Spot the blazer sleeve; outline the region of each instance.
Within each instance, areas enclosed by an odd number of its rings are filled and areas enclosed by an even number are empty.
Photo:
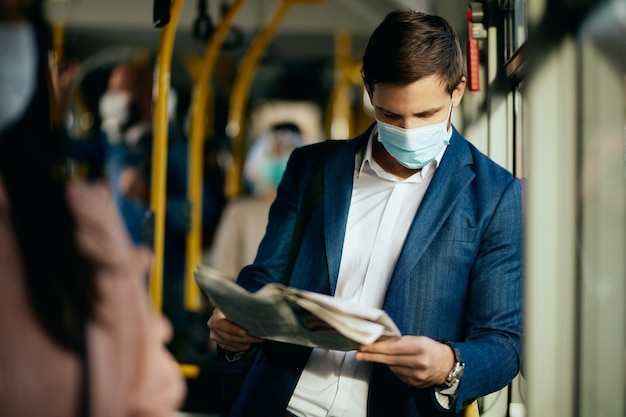
[[[521,338],[522,324],[521,320],[523,261],[522,263],[523,233],[521,187],[519,179],[513,179],[504,190],[481,238],[479,251],[471,271],[466,322],[466,331],[467,337],[464,342],[453,343],[453,347],[458,351],[466,366],[459,388],[455,411],[459,412],[484,393],[498,390],[510,383],[520,369],[521,357]]]

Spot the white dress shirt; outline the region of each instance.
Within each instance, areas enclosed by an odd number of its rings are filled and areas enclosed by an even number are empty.
[[[372,141],[377,139],[376,125],[363,152],[357,153],[353,182],[353,188],[335,297],[350,300],[361,305],[381,308],[393,270],[410,226],[438,165],[447,147],[443,149],[433,162],[405,180],[399,180],[393,175],[384,171],[372,157]],[[366,416],[369,379],[371,363],[360,362],[355,359],[355,351],[345,352],[314,348],[286,410],[301,417]]]

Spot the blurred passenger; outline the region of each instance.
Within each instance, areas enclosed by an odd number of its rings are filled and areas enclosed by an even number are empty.
[[[104,161],[104,177],[109,181],[118,210],[133,241],[151,246],[153,242],[150,201],[153,141],[153,68],[146,63],[126,62],[114,67],[109,77],[107,89],[100,99],[99,108],[102,123],[100,132],[85,140],[72,140],[70,148],[74,159],[93,164],[102,154]],[[174,325],[174,336],[170,348],[180,358],[184,349],[188,315],[184,306],[184,289],[186,238],[189,228],[189,204],[187,199],[188,169],[188,141],[185,134],[175,121],[175,112],[177,104],[175,89],[170,89],[168,105],[168,143],[167,152],[165,226],[163,266],[163,312]],[[208,227],[214,227],[219,215],[220,199],[206,183],[203,192],[203,223]]]
[[[213,247],[212,260],[213,267],[222,271],[234,280],[241,269],[253,261],[259,244],[264,234],[268,216],[269,208],[276,195],[276,189],[281,179],[289,157],[293,149],[302,145],[303,141],[300,129],[293,123],[282,123],[273,126],[254,140],[248,152],[244,169],[244,176],[250,195],[230,202],[226,205],[216,231]]]
[[[152,129],[152,70],[149,64],[130,62],[120,64],[113,68],[108,80],[107,89],[100,99],[99,110],[102,121],[101,130],[82,140],[70,140],[70,153],[72,158],[93,167],[102,165],[102,176],[109,181],[117,207],[133,241],[139,244],[143,239],[142,227],[148,214]]]
[[[0,415],[13,417],[46,415],[52,417],[79,416],[175,416],[184,395],[184,384],[176,363],[163,345],[170,337],[171,329],[165,320],[151,312],[143,279],[149,268],[150,256],[148,250],[132,245],[116,215],[109,189],[105,184],[84,185],[68,182],[64,174],[61,138],[52,134],[50,115],[47,64],[49,29],[42,16],[42,0],[22,1],[0,0],[0,165],[0,388]]]
[[[107,163],[107,176],[120,199],[120,207],[130,231],[141,224],[149,203],[151,147],[152,137],[152,68],[145,64],[129,63],[115,67],[108,81],[108,89],[101,98],[99,107],[102,120],[102,127],[114,151]],[[130,234],[138,239],[139,235],[134,232]]]

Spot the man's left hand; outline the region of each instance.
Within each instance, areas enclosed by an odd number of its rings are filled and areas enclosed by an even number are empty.
[[[381,363],[389,365],[390,369],[405,383],[416,388],[424,388],[443,384],[455,363],[454,353],[449,346],[424,336],[404,336],[381,340],[369,345],[361,345],[356,354],[356,360]]]

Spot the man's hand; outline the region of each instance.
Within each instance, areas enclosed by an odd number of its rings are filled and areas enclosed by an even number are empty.
[[[389,365],[390,369],[405,383],[416,388],[424,388],[443,384],[455,363],[454,353],[450,347],[424,336],[404,336],[391,338],[376,342],[370,345],[361,345],[356,355],[357,360],[381,363]]]
[[[225,315],[220,310],[216,308],[207,323],[210,330],[210,339],[218,344],[224,350],[232,352],[238,352],[248,350],[253,343],[260,343],[264,339],[257,338],[248,334],[246,330],[227,319]]]

